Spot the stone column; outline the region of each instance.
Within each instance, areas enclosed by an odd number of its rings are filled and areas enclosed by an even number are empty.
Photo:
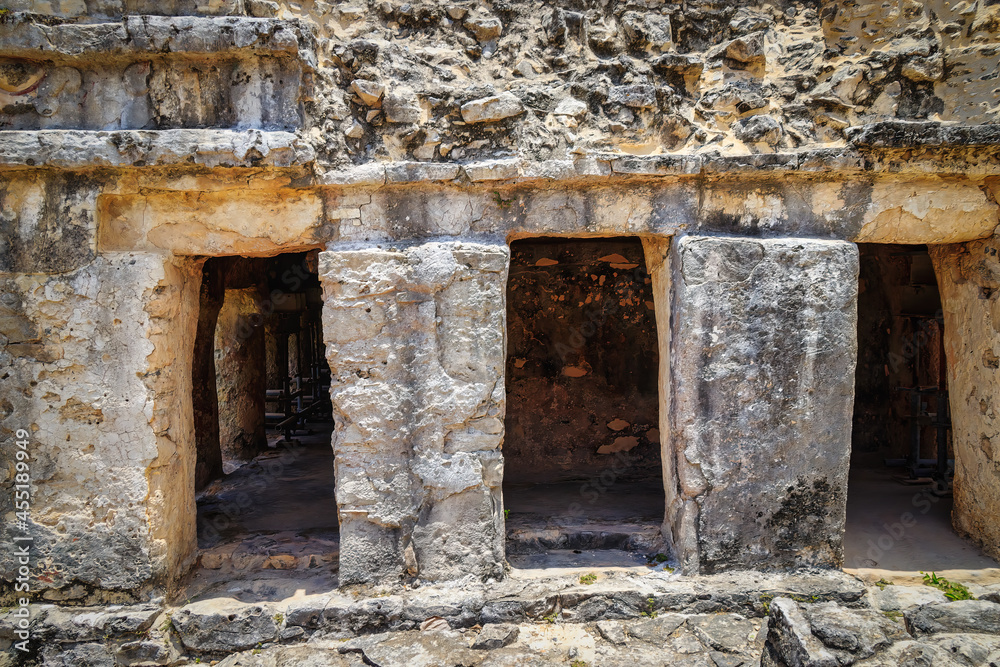
[[[261,289],[256,286],[242,289],[227,289],[215,332],[215,364],[218,399],[218,438],[224,461],[248,461],[267,448],[265,425],[265,351]]]
[[[222,265],[217,262],[208,262],[204,267],[200,295],[197,330],[194,345],[192,372],[193,409],[195,429],[196,459],[195,476],[195,489],[200,490],[212,481],[223,475],[223,461],[220,438],[219,412],[215,358],[215,340],[218,317],[224,301],[225,287],[225,277]]]
[[[172,259],[156,253],[107,252],[74,271],[56,275],[24,274],[0,278],[0,366],[6,373],[0,397],[0,432],[6,456],[13,457],[12,439],[18,430],[27,431],[33,490],[30,517],[25,530],[33,538],[32,591],[44,591],[47,599],[88,601],[142,599],[154,583],[165,584],[183,574],[195,554],[194,441],[191,378],[201,273],[198,262]],[[18,565],[14,549],[0,550],[0,596],[11,592]],[[0,523],[0,535],[7,545],[25,532],[8,520]]]
[[[1000,261],[998,257],[1000,241],[994,238],[970,243],[928,247],[934,264],[944,315],[944,333],[955,467],[952,519],[956,531],[978,542],[989,556],[1000,559]]]
[[[711,237],[677,238],[670,251],[671,291],[669,378],[670,414],[669,445],[676,470],[676,491],[668,492],[667,518],[684,571],[708,573],[737,568],[773,569],[808,565],[838,566],[842,564],[856,353],[857,248],[852,243],[801,239],[758,239]]]
[[[485,579],[503,576],[504,535],[501,487],[503,460],[500,450],[503,438],[505,337],[505,291],[509,257],[507,245],[433,242],[401,248],[370,247],[327,251],[320,255],[320,275],[324,290],[323,328],[332,375],[331,390],[336,427],[333,439],[339,517],[341,524],[340,584],[392,581],[407,575],[427,580],[453,579],[472,574]]]

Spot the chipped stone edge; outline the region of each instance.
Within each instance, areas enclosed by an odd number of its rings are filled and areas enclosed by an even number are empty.
[[[0,130],[0,169],[48,168],[81,169],[100,167],[189,166],[216,167],[315,167],[311,185],[349,187],[428,183],[514,184],[535,181],[562,182],[599,179],[681,178],[783,173],[835,174],[871,172],[873,168],[865,147],[856,150],[850,147],[824,148],[796,152],[725,155],[715,153],[638,156],[609,153],[592,153],[561,160],[531,161],[518,157],[491,159],[466,163],[405,161],[384,163],[371,162],[340,169],[324,169],[311,145],[298,134],[286,131],[207,129],[97,131],[81,130]],[[965,126],[944,129],[977,141],[992,137],[994,129],[1000,146],[1000,124],[980,128]],[[906,170],[915,173],[944,173],[918,160]],[[935,143],[928,137],[922,148],[965,147],[982,144]],[[907,123],[902,135],[924,137],[922,128],[908,134],[911,125],[935,125]],[[982,173],[1000,173],[999,165]]]
[[[847,128],[845,132],[848,139],[855,146],[874,149],[885,149],[923,147],[939,147],[1000,146],[1000,124],[962,125],[946,125],[939,122],[885,121]]]
[[[34,21],[31,14],[16,12],[10,14],[0,25],[0,56],[42,59],[55,57],[76,58],[95,55],[162,54],[216,54],[236,51],[265,55],[300,56],[308,66],[314,59],[315,36],[301,21],[269,18],[173,16],[128,16],[117,22],[79,24],[73,23],[58,23],[51,25]]]
[[[155,131],[131,130],[109,131],[46,130],[42,131],[0,131],[0,168],[37,168],[41,167],[74,169],[104,167],[125,167],[191,165],[211,167],[290,167],[307,165],[315,160],[315,153],[312,147],[292,132],[251,130],[208,130],[179,129]]]

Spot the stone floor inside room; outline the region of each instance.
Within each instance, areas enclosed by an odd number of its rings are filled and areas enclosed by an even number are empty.
[[[198,496],[199,563],[188,582],[186,597],[192,599],[222,595],[244,600],[274,600],[286,598],[304,590],[309,593],[336,589],[339,549],[339,530],[334,487],[333,452],[331,446],[332,423],[310,424],[311,433],[297,432],[293,446],[277,445],[281,435],[270,433],[268,439],[271,449],[206,487]]]
[[[898,468],[889,468],[876,464],[852,467],[848,490],[847,523],[845,538],[845,569],[866,579],[884,579],[901,583],[920,583],[924,572],[935,572],[950,579],[988,584],[1000,583],[1000,565],[972,542],[956,534],[951,525],[951,495],[938,496],[932,493],[932,485],[904,483],[905,472]]]
[[[604,487],[596,480],[539,484],[506,485],[504,492],[508,560],[516,576],[543,576],[550,570],[571,570],[595,567],[645,570],[649,558],[664,549],[658,538],[663,518],[664,495],[662,485],[651,482],[612,483]]]

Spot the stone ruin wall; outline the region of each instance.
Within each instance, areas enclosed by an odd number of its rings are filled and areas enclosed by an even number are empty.
[[[4,439],[27,425],[32,433],[37,580],[49,600],[127,600],[174,581],[195,559],[193,359],[204,258],[320,249],[328,357],[334,373],[338,502],[342,523],[341,582],[392,581],[414,570],[428,580],[503,576],[502,498],[506,288],[510,240],[535,236],[642,238],[654,297],[660,353],[659,412],[667,506],[664,529],[686,571],[840,563],[854,372],[858,242],[931,244],[945,311],[957,465],[955,526],[1000,555],[1000,453],[994,422],[999,327],[994,327],[998,190],[1000,4],[929,1],[879,4],[628,1],[607,4],[327,2],[8,0],[0,20],[0,421]],[[0,540],[10,540],[11,493],[3,492]],[[6,486],[13,485],[13,458],[5,447]],[[757,514],[733,517],[733,507],[750,502]],[[16,566],[6,553],[0,560],[7,582]]]

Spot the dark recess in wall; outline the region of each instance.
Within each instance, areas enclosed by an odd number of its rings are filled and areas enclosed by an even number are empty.
[[[515,484],[590,479],[615,464],[618,480],[661,480],[657,385],[658,353],[652,290],[640,239],[615,239],[531,239],[512,242],[507,306],[508,316],[507,404],[505,445],[505,482]]]

